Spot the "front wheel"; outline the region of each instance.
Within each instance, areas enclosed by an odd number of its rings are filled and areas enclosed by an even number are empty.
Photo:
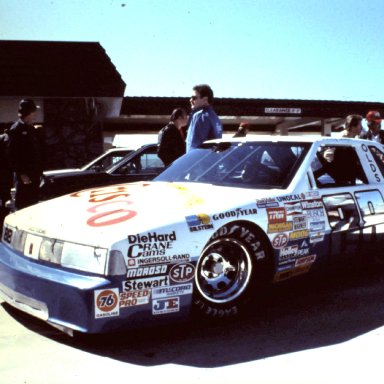
[[[248,299],[254,296],[259,287],[265,283],[269,275],[268,270],[269,256],[267,238],[259,232],[243,224],[234,224],[221,227],[212,237],[200,256],[196,267],[195,282],[196,286],[194,298],[195,307],[206,315],[213,317],[221,317],[235,315]]]

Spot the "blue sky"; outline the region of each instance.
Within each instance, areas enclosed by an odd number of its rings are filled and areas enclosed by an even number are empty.
[[[384,42],[383,35],[384,13],[384,0],[172,0],[0,0],[0,39],[22,40],[77,41],[97,41],[102,45],[126,83],[126,96],[189,96],[193,85],[200,83],[209,83],[218,97],[225,97],[384,101]]]

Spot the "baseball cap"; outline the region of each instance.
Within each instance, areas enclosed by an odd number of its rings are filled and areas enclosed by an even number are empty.
[[[380,112],[376,111],[369,111],[366,116],[366,120],[371,122],[372,121],[377,122],[377,123],[381,122],[381,117]]]
[[[18,113],[22,116],[26,116],[33,112],[35,112],[41,106],[37,106],[33,100],[29,99],[22,99],[19,104],[19,106]]]

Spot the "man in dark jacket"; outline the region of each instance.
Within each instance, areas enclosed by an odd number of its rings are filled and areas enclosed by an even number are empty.
[[[188,117],[186,111],[182,108],[176,108],[172,113],[170,118],[170,122],[166,126],[161,129],[159,133],[158,146],[158,156],[163,162],[167,166],[179,157],[185,154],[185,128],[187,124]]]
[[[6,203],[11,197],[10,191],[12,187],[13,181],[12,172],[9,165],[8,156],[7,158],[9,137],[6,131],[2,134],[0,134],[0,234],[4,217],[10,212],[6,206]]]
[[[43,150],[41,141],[37,130],[33,125],[37,108],[39,108],[31,99],[24,99],[20,101],[18,112],[19,120],[13,124],[9,131],[9,154],[10,164],[16,176],[16,189],[15,204],[17,210],[37,203],[39,199],[39,186],[43,168]]]

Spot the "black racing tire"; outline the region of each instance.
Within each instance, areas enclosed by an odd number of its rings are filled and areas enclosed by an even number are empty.
[[[272,278],[271,251],[269,240],[263,232],[247,223],[239,222],[234,222],[221,227],[211,238],[202,252],[196,265],[195,278],[195,286],[193,299],[194,309],[198,314],[202,314],[208,317],[219,318],[235,316],[243,309],[250,300],[255,300],[258,294],[265,288]]]

